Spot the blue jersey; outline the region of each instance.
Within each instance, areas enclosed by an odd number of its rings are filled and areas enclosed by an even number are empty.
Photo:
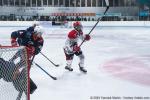
[[[21,46],[25,46],[29,47],[30,46],[34,46],[36,50],[36,54],[38,54],[41,50],[41,49],[43,46],[44,41],[42,37],[35,39],[34,38],[34,34],[33,36],[34,33],[33,32],[31,33],[25,30],[18,30],[20,31],[16,31],[12,32],[11,37],[13,39],[17,40],[17,41],[20,47]]]
[[[11,38],[17,39],[18,44],[21,46],[27,46],[28,42],[31,41],[31,33],[30,33],[25,30],[17,30],[19,31],[15,31],[11,33]]]
[[[32,33],[34,32],[34,28],[36,28],[32,26],[26,29],[28,30],[25,31]]]

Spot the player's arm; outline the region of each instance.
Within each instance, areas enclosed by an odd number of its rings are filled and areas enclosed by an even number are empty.
[[[34,27],[30,26],[32,27],[30,27],[26,29],[27,31],[32,32],[34,31]]]
[[[11,33],[11,42],[12,46],[17,46],[17,39],[19,38],[23,38],[24,36],[26,31],[24,30],[17,30],[19,31],[15,31]]]
[[[84,40],[89,41],[91,38],[92,37],[88,34],[86,34],[83,36]]]
[[[15,31],[11,33],[11,45],[13,46],[17,46],[17,39],[19,36],[18,32],[16,31]]]
[[[42,50],[43,44],[44,42],[42,37],[37,40],[37,41],[29,41],[32,42],[32,43],[30,43],[27,45],[28,53],[33,56],[33,55],[37,55]],[[33,44],[32,44],[33,43]]]
[[[37,55],[42,49],[44,42],[43,38],[42,37],[38,39],[40,40],[37,41],[37,45],[35,49],[35,55]]]
[[[65,42],[65,48],[64,48],[68,53],[72,53],[73,51],[73,47],[70,39],[66,39],[68,40]]]
[[[89,41],[91,38],[89,34],[83,34],[83,32],[79,33],[81,34],[80,37],[80,38],[83,42],[83,40]]]

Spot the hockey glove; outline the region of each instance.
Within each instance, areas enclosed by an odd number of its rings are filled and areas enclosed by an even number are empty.
[[[40,48],[36,48],[35,51],[35,55],[36,55],[42,50]]]
[[[91,38],[89,34],[86,34],[84,38],[85,40],[89,41]]]
[[[28,41],[28,46],[33,46],[34,44],[34,42],[32,41]]]
[[[13,46],[17,46],[17,42],[15,38],[11,38],[11,45]]]
[[[35,53],[35,48],[32,46],[31,46],[27,47],[27,48],[29,56],[30,57],[34,55]]]
[[[80,47],[76,45],[73,47],[73,51],[75,52],[79,52],[80,51]]]

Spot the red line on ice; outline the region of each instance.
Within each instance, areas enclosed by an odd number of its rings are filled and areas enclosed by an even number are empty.
[[[113,76],[117,77],[121,79],[136,83],[148,86],[150,86],[150,56],[143,56],[139,57],[132,57],[120,58],[109,61],[105,63],[104,64],[103,69]]]

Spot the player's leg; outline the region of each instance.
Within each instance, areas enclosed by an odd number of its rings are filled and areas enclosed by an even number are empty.
[[[22,92],[22,91],[26,93],[27,93],[27,76],[26,78],[27,74],[26,76],[26,71],[24,68],[20,74],[17,74],[16,78],[13,82],[13,84],[15,88],[18,92]]]
[[[23,92],[21,91],[25,92],[26,95],[27,93],[27,79],[26,75],[27,77],[26,73],[25,69],[23,70],[22,71],[18,77],[17,76],[16,80],[13,81],[13,84],[15,88],[18,92]],[[33,82],[31,78],[30,79],[30,94],[34,94],[33,93],[37,88],[36,84]]]
[[[18,50],[15,54],[9,61],[14,62],[16,59],[20,57],[20,59],[22,59],[21,55],[22,57],[22,51],[20,50]]]
[[[73,71],[73,68],[71,68],[72,62],[74,55],[75,54],[68,54],[64,49],[64,51],[66,58],[66,64],[65,69],[71,71]]]
[[[84,55],[82,51],[78,51],[80,52],[76,52],[75,55],[78,56],[80,61],[79,62],[79,67],[80,71],[85,72],[83,73],[87,73],[87,71],[84,66],[84,59],[85,59]]]

